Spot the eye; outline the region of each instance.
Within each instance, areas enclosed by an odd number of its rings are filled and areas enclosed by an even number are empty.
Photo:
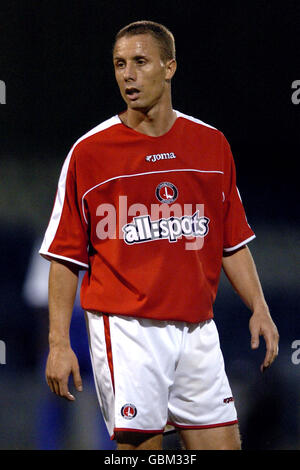
[[[120,60],[119,60],[115,62],[115,67],[119,69],[123,68],[125,66],[125,62]]]
[[[146,60],[144,58],[140,58],[139,59],[138,58],[136,62],[138,65],[142,65],[141,66],[146,64]]]

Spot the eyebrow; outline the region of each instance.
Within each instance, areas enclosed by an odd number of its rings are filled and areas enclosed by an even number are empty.
[[[134,55],[133,60],[146,59],[147,57],[146,55],[142,55],[140,54],[135,56]],[[114,61],[119,60],[126,60],[123,57],[119,56],[117,56],[117,55],[113,57],[113,59]]]

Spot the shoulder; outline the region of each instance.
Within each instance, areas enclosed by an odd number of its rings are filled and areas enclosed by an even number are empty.
[[[88,131],[76,140],[70,148],[66,158],[65,159],[63,167],[63,173],[70,172],[76,172],[76,166],[80,163],[85,162],[86,156],[93,147],[95,148],[95,143],[98,147],[100,142],[105,140],[105,135],[111,132],[112,129],[116,128],[118,124],[122,124],[117,114],[97,125]]]
[[[119,119],[118,115],[116,115],[102,122],[84,134],[79,138],[77,139],[73,145],[71,150],[73,150],[77,148],[83,144],[87,144],[90,142],[94,141],[94,139],[105,135],[106,131],[110,131],[112,129],[117,125],[121,123],[120,119]]]
[[[182,113],[182,112],[176,110],[177,118],[180,118],[187,127],[194,128],[195,130],[215,138],[223,140],[225,138],[223,132],[212,125],[205,122],[196,117]]]
[[[177,117],[182,119],[183,123],[183,132],[186,137],[190,136],[194,141],[200,139],[202,147],[211,152],[214,156],[218,156],[221,160],[224,169],[224,173],[228,166],[230,170],[233,161],[233,157],[230,144],[223,132],[215,127],[195,117],[176,111]]]
[[[197,118],[190,115],[188,115],[179,111],[175,110],[176,113],[178,118],[181,118],[191,123],[193,123],[197,125],[204,126],[204,127],[212,129],[217,130],[215,127]]]

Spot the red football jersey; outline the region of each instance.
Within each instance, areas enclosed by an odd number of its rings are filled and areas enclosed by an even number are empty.
[[[40,252],[44,257],[71,261],[86,271],[81,287],[81,302],[84,309],[107,313],[166,320],[197,322],[211,318],[221,270],[223,252],[233,250],[245,244],[255,237],[247,221],[236,183],[235,167],[229,144],[221,132],[197,119],[177,112],[177,118],[171,129],[163,136],[155,137],[144,135],[124,125],[116,115],[93,129],[78,140],[71,149],[62,168],[53,210]]]

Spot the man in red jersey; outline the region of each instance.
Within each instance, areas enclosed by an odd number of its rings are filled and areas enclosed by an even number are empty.
[[[236,183],[235,167],[229,144],[221,132],[197,119],[174,110],[172,106],[171,81],[176,71],[175,44],[173,36],[168,29],[157,23],[143,21],[128,25],[117,34],[113,50],[113,61],[117,83],[127,107],[126,111],[100,124],[78,140],[71,149],[62,168],[54,207],[40,253],[51,261],[49,278],[50,348],[46,369],[47,382],[54,393],[70,400],[76,399],[69,393],[68,380],[71,373],[78,391],[82,386],[77,359],[70,345],[69,329],[80,268],[86,270],[81,289],[81,302],[86,314],[92,364],[99,403],[111,437],[116,439],[119,449],[161,449],[163,432],[168,423],[179,430],[185,449],[241,449],[236,410],[226,374],[217,331],[213,318],[213,306],[222,267],[235,289],[252,313],[249,323],[252,349],[258,347],[260,334],[264,337],[267,349],[261,370],[270,366],[278,353],[278,331],[271,318],[251,254],[247,245],[255,236],[247,221]]]

